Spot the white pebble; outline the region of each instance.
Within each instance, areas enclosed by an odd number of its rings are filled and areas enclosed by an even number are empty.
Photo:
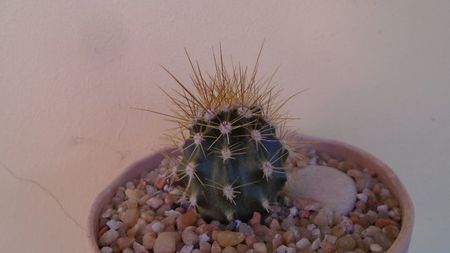
[[[148,252],[143,245],[140,244],[135,241],[134,243],[133,241],[133,249],[135,253],[148,253]]]
[[[199,241],[202,242],[207,242],[211,239],[210,238],[206,233],[202,233],[204,234],[199,235]]]
[[[364,193],[359,193],[358,195],[357,193],[357,198],[363,202],[366,203],[368,199],[368,196]]]
[[[335,243],[337,240],[337,236],[332,235],[328,234],[326,234],[324,238],[324,241],[326,241],[332,244],[336,244]]]
[[[148,200],[147,201],[146,203],[151,207],[154,209],[158,209],[163,203],[163,199],[162,201],[161,199],[157,197],[153,197]]]
[[[310,241],[306,238],[304,238],[300,239],[300,240],[296,242],[296,247],[299,249],[303,249],[311,245]]]
[[[378,206],[377,207],[377,211],[382,214],[388,214],[388,206],[386,205],[380,205]]]
[[[101,253],[112,253],[112,248],[110,247],[102,247],[100,250]]]
[[[320,229],[318,228],[316,228],[312,230],[311,233],[313,237],[320,237],[321,233]]]
[[[299,211],[297,207],[293,207],[289,209],[289,216],[294,217],[298,215]]]
[[[165,216],[170,217],[177,217],[181,216],[181,213],[172,209],[171,210],[165,211],[164,214]]]
[[[371,251],[376,253],[384,251],[383,250],[383,248],[378,244],[370,244],[370,249]]]
[[[311,245],[311,249],[315,251],[315,250],[319,249],[320,245],[320,238],[318,238],[314,240]]]
[[[184,245],[179,252],[180,253],[189,253],[193,250],[194,246],[192,245]]]
[[[159,221],[154,221],[151,223],[151,227],[154,232],[159,233],[164,230],[165,227],[164,224],[163,224]]]
[[[110,229],[115,230],[119,229],[122,225],[122,222],[112,219],[113,220],[109,220],[106,224]]]

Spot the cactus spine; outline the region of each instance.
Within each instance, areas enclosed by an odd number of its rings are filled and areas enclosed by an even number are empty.
[[[276,202],[287,178],[282,164],[292,150],[283,139],[279,131],[287,119],[279,111],[287,100],[276,102],[278,94],[271,82],[272,76],[261,81],[256,80],[259,57],[251,74],[247,74],[247,69],[240,66],[232,65],[232,71],[230,75],[223,62],[222,51],[218,60],[214,54],[215,73],[205,78],[198,65],[194,65],[188,55],[193,72],[191,77],[196,91],[192,92],[169,72],[168,72],[182,88],[177,97],[169,96],[174,104],[178,107],[172,117],[179,125],[183,137],[182,158],[176,169],[176,174],[186,187],[185,195],[205,220],[217,220],[224,222],[239,219],[243,221],[250,219],[255,211],[268,211],[270,206]]]

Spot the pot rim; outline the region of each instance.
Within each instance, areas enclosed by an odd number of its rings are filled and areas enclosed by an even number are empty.
[[[393,193],[399,201],[402,213],[401,229],[396,239],[391,246],[385,253],[406,253],[408,250],[414,223],[414,207],[412,201],[405,188],[397,176],[389,166],[373,155],[355,146],[339,141],[330,139],[315,137],[303,134],[297,134],[297,138],[301,140],[315,143],[306,145],[314,147],[316,150],[329,152],[332,156],[340,157],[352,160],[360,164],[366,165],[376,172],[381,179]],[[164,148],[129,165],[110,183],[100,192],[92,203],[88,217],[87,223],[87,236],[93,252],[98,253],[100,252],[97,242],[98,220],[103,206],[111,199],[114,194],[116,189],[124,183],[158,167],[165,154],[174,150],[174,148]]]

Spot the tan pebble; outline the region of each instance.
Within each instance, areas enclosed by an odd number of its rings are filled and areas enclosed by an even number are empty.
[[[341,237],[337,239],[336,243],[336,247],[339,249],[346,250],[352,250],[355,248],[356,244],[355,240],[349,235],[348,235]]]
[[[131,248],[127,248],[123,250],[122,253],[135,253]]]
[[[222,247],[233,246],[234,246],[240,243],[245,240],[245,236],[244,234],[239,232],[225,231],[219,231],[217,234],[217,241]]]
[[[177,227],[179,230],[183,230],[187,227],[193,225],[197,222],[198,216],[192,208],[185,213],[179,216],[176,221]]]
[[[182,241],[187,245],[193,245],[197,244],[199,240],[199,237],[194,231],[186,229],[181,233]]]
[[[134,241],[134,239],[129,237],[121,237],[117,239],[116,244],[120,250],[124,250],[126,248],[132,247],[131,246]]]
[[[120,219],[123,223],[125,227],[131,227],[135,225],[140,216],[140,214],[139,210],[135,209],[127,209],[126,211],[122,212],[119,216]]]
[[[125,192],[125,194],[128,199],[132,199],[138,201],[145,193],[142,191],[138,189],[126,189]]]
[[[202,253],[209,253],[211,250],[211,244],[208,242],[203,241],[199,242],[199,248]]]
[[[318,156],[320,156],[318,157],[326,162],[330,160],[331,158],[331,157],[328,153],[324,152],[319,152]]]
[[[330,160],[329,158],[327,165],[331,167],[337,168],[339,164],[339,161],[335,159],[331,158]]]
[[[243,244],[238,244],[237,247],[236,246],[238,252],[241,253],[246,253],[249,248],[247,245]]]
[[[258,253],[267,253],[267,248],[265,243],[261,242],[258,242],[253,244],[253,249]]]
[[[213,240],[217,241],[217,235],[219,231],[220,230],[213,230],[211,234],[211,236]]]
[[[346,172],[347,171],[355,168],[355,166],[353,162],[351,161],[345,160],[347,161],[344,161],[340,162],[337,168],[342,171]]]
[[[393,240],[394,239],[398,236],[399,232],[399,228],[397,226],[393,225],[390,225],[383,227],[382,231],[386,234],[387,237]]]
[[[230,246],[226,247],[226,248],[222,250],[222,253],[238,253],[238,250],[237,252],[236,248]]]
[[[270,224],[270,229],[276,231],[280,229],[281,228],[280,224],[277,219],[273,219]]]
[[[250,236],[246,236],[245,241],[246,245],[248,245],[249,247],[253,247],[252,246],[256,241],[256,239],[254,235],[248,235]]]
[[[133,251],[136,253],[149,253],[145,248],[144,246],[140,244],[135,241],[134,243],[133,241]]]
[[[331,234],[335,236],[340,237],[345,234],[345,229],[343,225],[339,224],[335,226],[331,229]]]
[[[294,232],[291,231],[293,230],[291,230],[283,232],[283,235],[284,243],[288,244],[289,243],[294,242],[296,238]]]
[[[150,195],[146,194],[140,198],[138,202],[140,206],[141,205],[144,205],[151,197]]]
[[[154,253],[172,253],[176,252],[176,245],[178,233],[174,232],[163,232],[158,235],[154,244],[153,249]]]
[[[149,232],[143,235],[142,242],[143,246],[147,249],[152,249],[155,243],[156,239],[156,238],[155,234]]]
[[[194,249],[190,252],[193,253],[202,253],[202,251],[198,249]]]
[[[216,241],[214,241],[211,247],[211,253],[220,253],[222,250],[218,242]]]
[[[138,200],[132,199],[127,200],[125,203],[124,201],[124,205],[127,207],[125,208],[132,209],[137,209],[138,207]]]

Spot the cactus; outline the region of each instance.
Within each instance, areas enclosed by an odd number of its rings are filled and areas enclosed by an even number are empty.
[[[294,150],[283,137],[282,130],[287,117],[279,111],[288,99],[277,102],[278,93],[272,84],[272,75],[265,79],[257,81],[256,77],[259,60],[259,54],[253,71],[249,75],[244,67],[232,65],[231,75],[223,63],[222,50],[219,60],[214,54],[215,72],[206,79],[197,64],[193,63],[187,54],[193,73],[191,78],[196,92],[191,91],[173,75],[166,70],[182,88],[177,97],[168,95],[177,107],[175,114],[170,116],[178,123],[182,133],[182,157],[176,169],[176,174],[186,188],[185,194],[190,203],[206,221],[215,220],[225,222],[237,219],[244,221],[249,220],[255,211],[268,212],[271,205],[276,204],[280,193],[287,179],[283,164],[289,154]]]

